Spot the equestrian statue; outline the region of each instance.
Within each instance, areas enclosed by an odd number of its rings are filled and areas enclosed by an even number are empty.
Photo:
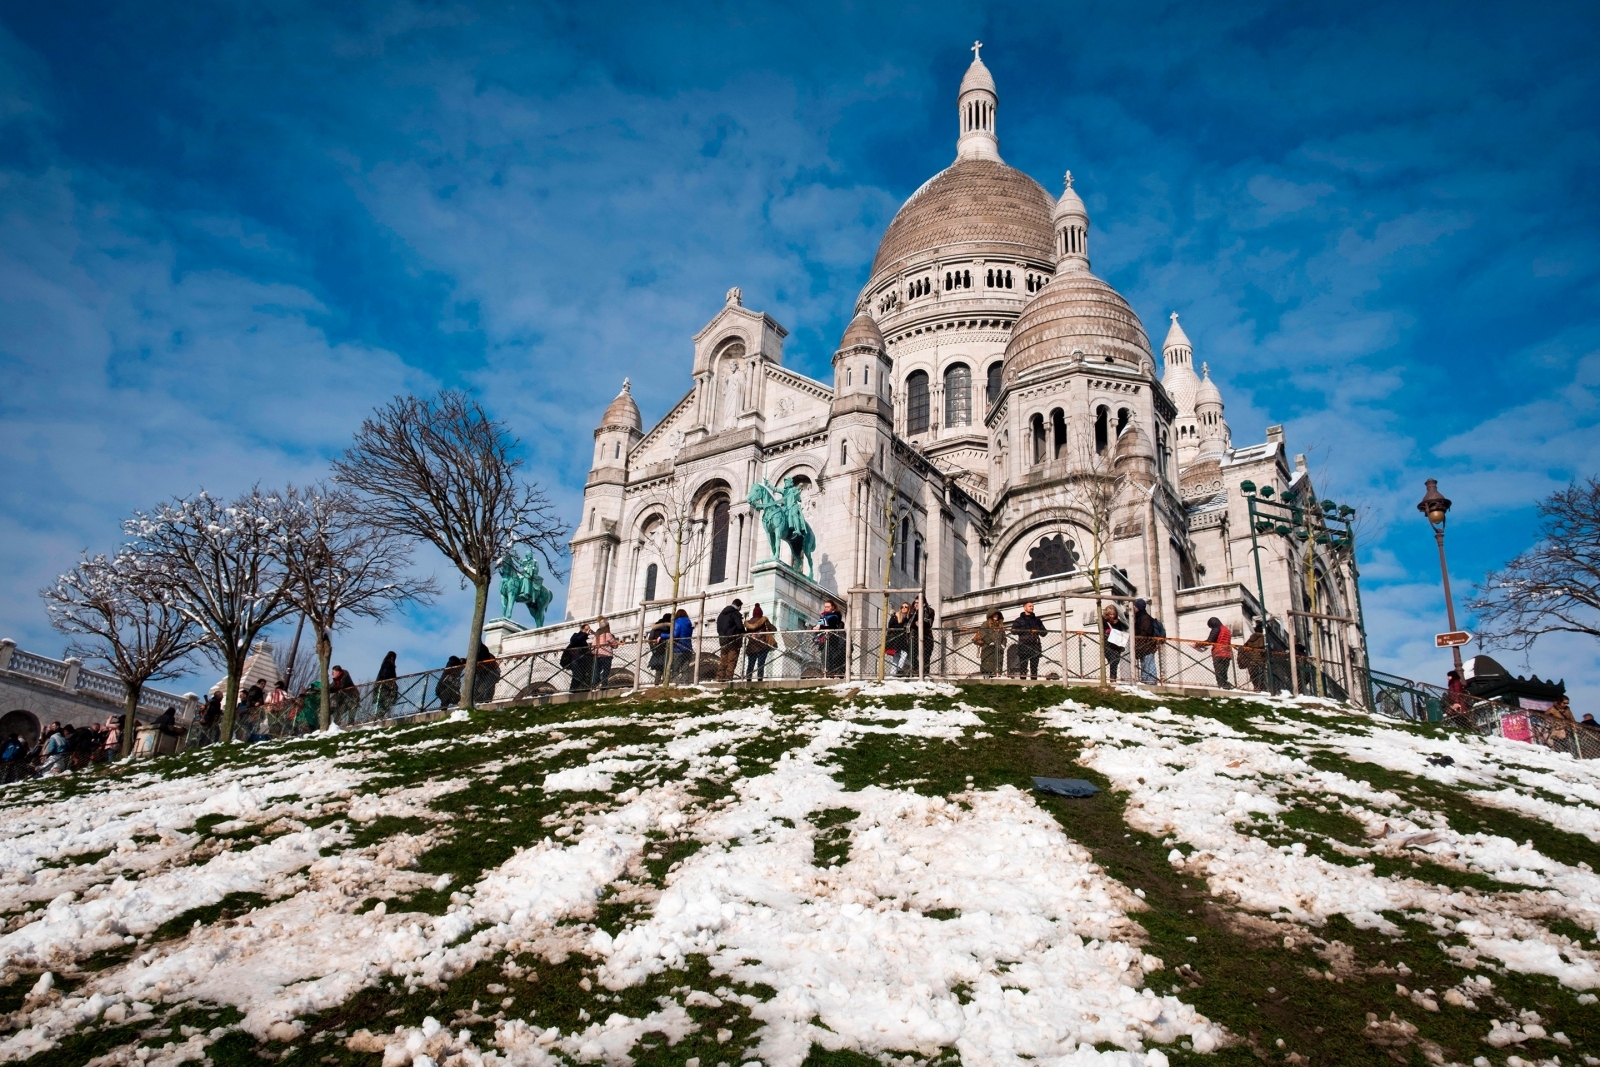
[[[500,562],[499,573],[501,580],[499,588],[502,605],[502,618],[511,619],[516,605],[520,603],[527,606],[536,628],[544,625],[546,612],[553,599],[553,592],[543,584],[538,565],[532,552],[519,558],[514,551],[508,551]]]
[[[759,512],[768,539],[771,558],[781,561],[779,546],[785,543],[790,547],[792,559],[790,566],[798,572],[804,559],[806,577],[814,580],[812,557],[816,547],[816,538],[802,511],[800,500],[801,490],[792,477],[786,479],[781,489],[776,489],[763,480],[755,483],[747,498],[749,504]]]

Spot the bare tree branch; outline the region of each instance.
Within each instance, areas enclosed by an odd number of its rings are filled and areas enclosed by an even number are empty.
[[[276,529],[275,550],[287,580],[286,597],[313,626],[320,681],[320,729],[327,730],[331,717],[330,666],[333,633],[348,626],[355,618],[382,620],[402,604],[437,594],[435,582],[410,575],[410,539],[367,522],[358,499],[349,489],[313,486],[302,490],[291,485],[281,496],[268,498]]]
[[[104,663],[126,687],[120,755],[131,753],[136,727],[136,713],[143,686],[150,681],[180,676],[179,665],[206,640],[204,635],[186,615],[166,603],[144,583],[143,568],[133,553],[126,550],[114,558],[86,556],[74,569],[58,577],[55,585],[40,591],[53,626],[62,633],[91,639],[69,645],[69,654]]]
[[[1542,541],[1481,582],[1466,606],[1477,615],[1480,639],[1485,645],[1520,650],[1530,649],[1539,637],[1552,633],[1578,633],[1600,638],[1600,477],[1557,491],[1540,504]]]
[[[191,498],[178,498],[124,522],[124,531],[133,538],[130,558],[138,564],[144,589],[166,606],[183,615],[208,636],[203,648],[227,673],[222,736],[231,741],[239,684],[246,658],[259,632],[294,609],[287,599],[285,575],[277,562],[273,544],[279,532],[267,500],[257,487],[227,505],[203,491]]]
[[[463,704],[470,707],[489,585],[500,557],[519,542],[537,549],[554,575],[563,573],[558,563],[568,527],[555,516],[553,506],[536,484],[518,479],[524,461],[516,454],[520,443],[466,393],[446,389],[433,398],[397,397],[364,421],[350,448],[333,466],[336,480],[361,493],[366,522],[393,535],[430,542],[452,562],[476,592],[463,679]]]

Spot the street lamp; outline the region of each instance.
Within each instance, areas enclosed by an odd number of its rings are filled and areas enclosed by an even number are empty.
[[[1446,518],[1452,502],[1438,491],[1436,479],[1429,478],[1425,482],[1427,492],[1417,507],[1428,520],[1434,532],[1439,553],[1443,587],[1445,595],[1449,628],[1453,633],[1457,628],[1444,545],[1444,537]],[[1452,645],[1454,665],[1458,678],[1462,677],[1463,664],[1459,645]]]

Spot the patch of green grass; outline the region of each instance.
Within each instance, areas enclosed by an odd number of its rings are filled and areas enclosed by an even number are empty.
[[[813,862],[815,866],[826,869],[832,866],[841,866],[847,862],[850,854],[850,824],[860,815],[856,810],[846,807],[838,807],[810,814],[809,820],[816,830],[813,840]]]
[[[186,936],[196,923],[206,926],[233,919],[271,903],[271,899],[259,894],[247,892],[235,892],[227,895],[215,903],[189,909],[162,924],[146,939],[157,942],[172,940]]]

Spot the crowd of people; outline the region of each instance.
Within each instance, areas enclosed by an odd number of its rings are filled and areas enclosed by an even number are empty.
[[[104,722],[78,726],[54,721],[44,728],[37,739],[31,739],[14,732],[0,742],[0,784],[29,778],[50,776],[116,760],[120,755],[123,731],[121,715],[109,715]],[[182,732],[176,723],[177,709],[169,707],[151,723],[142,724],[136,744],[156,748],[161,737],[175,738]],[[141,754],[136,746],[135,755]]]

